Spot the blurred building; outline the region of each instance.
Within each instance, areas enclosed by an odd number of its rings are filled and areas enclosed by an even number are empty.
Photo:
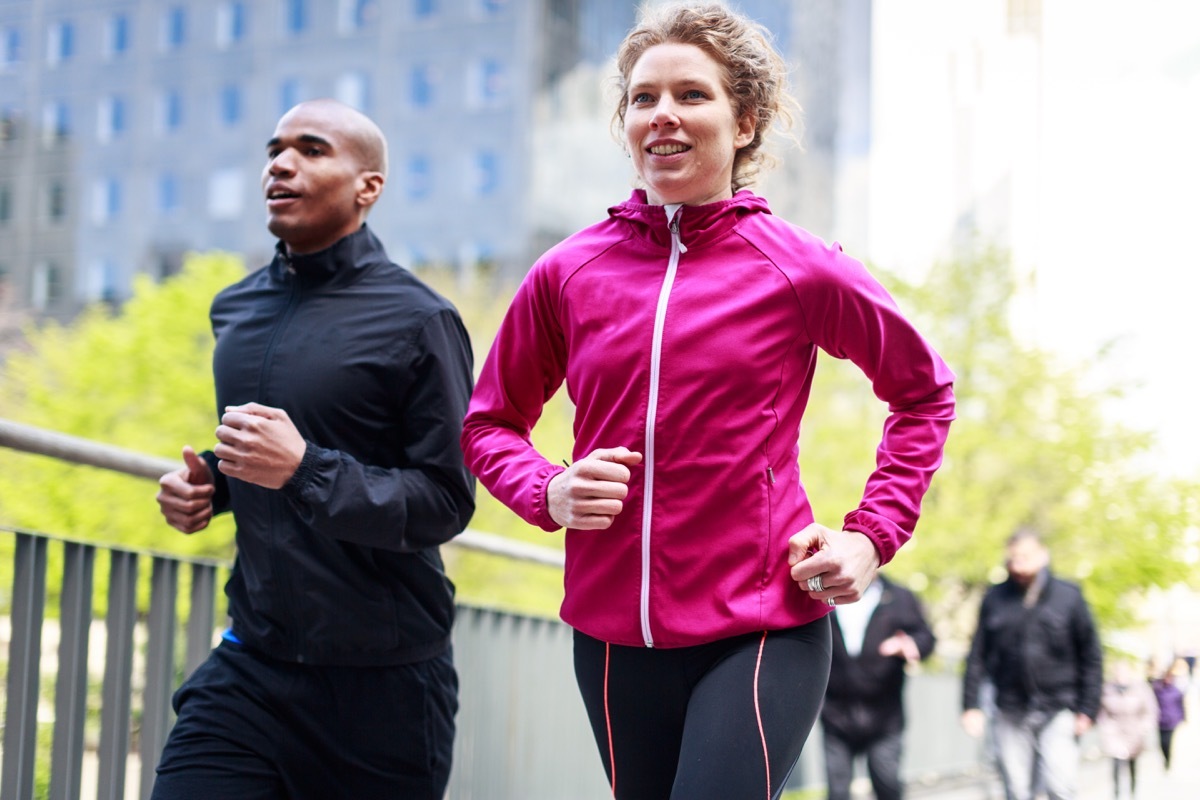
[[[22,309],[66,318],[87,302],[124,300],[137,274],[161,278],[176,271],[189,250],[224,250],[244,254],[252,266],[267,258],[273,244],[265,228],[259,185],[266,141],[280,114],[300,100],[330,95],[363,110],[378,122],[391,142],[388,188],[370,220],[396,260],[415,267],[430,264],[465,270],[482,263],[517,277],[550,242],[599,217],[629,191],[630,169],[609,131],[611,55],[637,15],[635,0],[0,0],[0,311]],[[806,153],[784,152],[789,171],[770,197],[781,213],[825,236],[835,230],[835,188],[845,152],[864,154],[869,134],[869,55],[871,0],[744,0],[736,5],[768,27],[795,65],[807,132]]]

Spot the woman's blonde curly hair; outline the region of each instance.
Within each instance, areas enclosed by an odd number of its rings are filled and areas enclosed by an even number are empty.
[[[787,65],[771,43],[769,32],[760,25],[718,4],[668,6],[645,9],[639,23],[624,39],[617,53],[617,85],[621,93],[612,123],[614,135],[622,140],[628,101],[629,76],[640,57],[651,47],[670,42],[697,46],[722,66],[726,90],[733,102],[735,120],[749,114],[755,121],[753,140],[735,153],[731,187],[734,192],[752,183],[759,170],[772,159],[762,150],[765,136],[776,122],[785,130],[797,122],[801,109],[788,92]]]

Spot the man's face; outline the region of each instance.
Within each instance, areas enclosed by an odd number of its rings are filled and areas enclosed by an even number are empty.
[[[1044,546],[1034,538],[1020,538],[1008,546],[1006,567],[1011,578],[1021,586],[1028,586],[1042,569],[1048,564],[1049,558],[1048,552]]]
[[[343,133],[344,125],[335,107],[305,104],[294,108],[281,118],[267,146],[267,163],[261,178],[266,201],[268,229],[286,244],[290,252],[300,254],[315,252],[327,248],[345,236],[357,231],[362,223],[364,207],[360,201],[364,172],[352,139]]]

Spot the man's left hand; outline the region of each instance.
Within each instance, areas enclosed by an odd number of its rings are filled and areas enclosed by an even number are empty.
[[[307,444],[284,410],[254,403],[238,406],[227,406],[216,432],[217,444],[212,451],[218,459],[218,468],[225,475],[267,488],[278,489],[288,482],[301,463]]]
[[[899,657],[910,663],[920,662],[920,651],[914,639],[903,630],[899,630],[880,644],[878,652],[883,657]]]
[[[1085,714],[1081,713],[1076,714],[1075,727],[1075,733],[1076,737],[1081,737],[1089,731],[1093,725],[1093,720]]]

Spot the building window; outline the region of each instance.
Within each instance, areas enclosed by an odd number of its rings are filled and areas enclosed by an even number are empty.
[[[94,184],[92,202],[92,214],[93,220],[97,225],[101,225],[114,218],[121,212],[121,187],[118,180],[114,178],[105,178],[99,180]]]
[[[74,55],[74,27],[72,23],[64,21],[51,24],[47,31],[47,63],[54,65],[68,60]]]
[[[67,193],[65,183],[61,180],[53,180],[47,190],[47,217],[53,221],[59,221],[67,217]]]
[[[112,59],[127,52],[130,45],[130,29],[129,18],[124,14],[117,14],[108,18],[105,28],[103,50],[107,58]]]
[[[308,0],[284,0],[285,4],[284,13],[284,23],[285,31],[290,35],[294,36],[304,32],[308,26]]]
[[[155,99],[155,125],[157,133],[166,134],[178,130],[182,124],[183,118],[183,102],[181,94],[175,90],[165,90]]]
[[[218,220],[238,219],[243,213],[243,191],[244,181],[241,169],[229,168],[216,171],[209,177],[208,212],[211,219]]]
[[[116,280],[118,273],[118,268],[113,262],[106,260],[97,260],[91,264],[88,272],[87,299],[92,300],[98,300],[112,303],[117,299]]]
[[[220,119],[225,126],[235,126],[242,118],[242,99],[240,86],[228,85],[221,89],[219,101],[220,105]]]
[[[180,204],[179,197],[178,180],[174,174],[165,174],[159,177],[157,196],[157,206],[160,214],[169,214],[177,210]]]
[[[510,5],[509,0],[474,0],[474,4],[477,11],[480,15],[487,16],[495,16],[506,10]]]
[[[468,71],[468,104],[475,108],[493,108],[501,105],[507,100],[507,79],[505,66],[497,59],[483,59],[472,64]]]
[[[12,198],[12,187],[8,184],[0,184],[0,224],[9,222],[12,218],[13,209]]]
[[[20,63],[23,57],[21,30],[15,27],[0,29],[0,69],[10,67]]]
[[[378,0],[339,0],[338,19],[339,31],[344,34],[352,33],[361,30],[375,24],[378,20],[379,4]]]
[[[48,146],[70,137],[70,118],[68,106],[64,102],[58,101],[48,101],[43,108],[43,140]]]
[[[243,40],[246,32],[246,10],[245,3],[240,0],[229,0],[220,4],[217,9],[216,20],[216,43],[219,48],[225,49]]]
[[[43,311],[59,302],[63,298],[62,271],[56,263],[43,263],[36,266],[32,275],[30,304],[38,311]]]
[[[304,92],[302,84],[300,80],[295,78],[287,78],[280,85],[279,95],[280,101],[280,114],[285,113],[299,103],[304,99]]]
[[[433,105],[435,94],[435,80],[433,69],[428,65],[415,65],[410,72],[410,93],[411,103],[414,108],[428,108]]]
[[[500,187],[500,158],[494,151],[480,151],[475,154],[472,160],[470,172],[471,176],[471,189],[474,196],[483,197],[495,194]]]
[[[422,200],[430,196],[432,184],[432,168],[431,161],[427,156],[421,155],[410,156],[407,165],[407,196],[412,200]]]
[[[180,48],[186,43],[186,9],[177,6],[166,9],[162,21],[161,41],[163,50],[172,51]]]
[[[369,79],[364,73],[352,72],[341,75],[337,82],[334,95],[337,100],[349,106],[365,113],[370,113]]]
[[[100,141],[106,143],[120,136],[125,131],[127,122],[125,103],[122,98],[115,96],[102,97],[98,105],[97,124],[97,136]]]
[[[419,19],[427,19],[433,16],[437,13],[437,0],[414,0],[413,9],[414,16]]]

